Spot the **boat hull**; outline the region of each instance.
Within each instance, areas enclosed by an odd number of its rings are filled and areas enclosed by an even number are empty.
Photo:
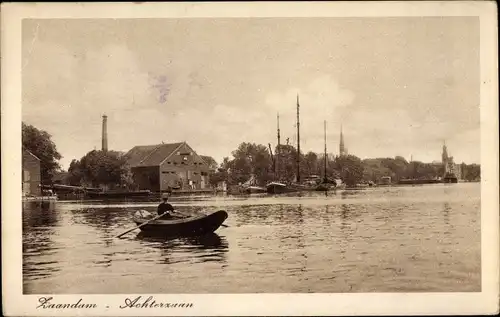
[[[271,183],[266,186],[267,193],[270,194],[280,194],[297,192],[301,192],[314,191],[316,188],[316,186],[311,186],[299,184],[289,184],[275,183]]]
[[[197,215],[189,218],[168,220],[156,220],[141,227],[140,228],[144,234],[167,236],[199,236],[214,232],[221,226],[228,216],[225,210],[220,210],[204,215]],[[149,219],[134,217],[134,221],[137,225],[141,225]]]
[[[266,189],[267,193],[272,194],[281,194],[286,193],[299,191],[295,189],[283,184],[268,184],[266,187]]]
[[[262,193],[266,193],[267,191],[267,189],[262,187],[252,186],[245,188],[245,193],[249,194]]]

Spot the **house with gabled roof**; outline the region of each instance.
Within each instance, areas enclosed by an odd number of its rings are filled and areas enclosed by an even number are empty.
[[[41,168],[40,159],[27,149],[23,148],[22,153],[22,192],[23,196],[41,196],[41,190],[40,186],[41,182]]]
[[[209,165],[185,142],[178,143],[164,143],[155,145],[135,146],[124,156],[127,158],[127,163],[132,173],[134,182],[140,190],[150,190],[156,192],[160,192],[167,191],[171,189],[194,190],[210,189],[209,180]]]

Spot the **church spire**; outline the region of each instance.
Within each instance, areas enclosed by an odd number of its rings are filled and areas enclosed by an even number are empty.
[[[344,141],[343,133],[342,129],[342,125],[341,124],[340,135],[339,151],[339,155],[342,156],[346,155],[346,151]]]
[[[442,162],[443,164],[447,164],[447,162],[449,158],[447,150],[446,142],[444,139],[443,143],[442,152]]]

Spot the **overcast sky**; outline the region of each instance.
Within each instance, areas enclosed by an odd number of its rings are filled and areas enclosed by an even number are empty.
[[[23,120],[50,133],[63,157],[61,163],[65,169],[73,158],[79,159],[88,151],[101,146],[101,115],[108,114],[109,149],[126,151],[136,145],[186,141],[200,154],[212,156],[219,162],[243,141],[276,145],[276,112],[280,112],[282,139],[296,143],[295,125],[296,95],[300,95],[301,115],[301,149],[323,152],[323,119],[328,121],[328,151],[337,154],[341,123],[349,152],[362,158],[402,156],[428,162],[440,159],[443,140],[457,162],[480,163],[479,99],[479,19],[472,17],[423,18],[295,18],[223,19],[23,20]]]

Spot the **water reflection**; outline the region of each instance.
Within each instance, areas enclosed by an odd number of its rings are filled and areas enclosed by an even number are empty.
[[[351,237],[354,232],[353,225],[353,215],[352,213],[354,206],[346,204],[342,204],[340,210],[340,229],[341,239],[339,244],[341,257],[343,259],[345,259],[347,251],[350,249],[350,243]]]
[[[145,247],[150,247],[159,250],[161,254],[161,258],[160,263],[169,264],[176,262],[192,262],[191,260],[198,262],[227,262],[226,258],[229,247],[229,245],[225,237],[222,237],[215,233],[208,234],[203,236],[175,238],[169,237],[163,237],[146,234],[142,232],[136,236],[136,240],[140,242]]]
[[[340,195],[342,199],[344,199],[355,196],[359,196],[358,197],[364,194],[365,194],[363,190],[357,189],[351,189],[347,190],[347,189],[341,191],[341,195]]]
[[[55,209],[55,202],[51,201],[36,201],[32,202],[23,202],[22,222],[23,232],[23,242],[22,246],[23,252],[23,274],[28,274],[34,279],[40,279],[49,277],[60,270],[58,263],[51,257],[51,253],[60,246],[53,240],[56,233],[56,228],[59,224],[59,216]]]
[[[31,201],[29,202],[23,202],[23,228],[34,227],[47,227],[56,226],[58,221],[58,214],[55,212],[56,202],[52,201]]]
[[[307,269],[307,261],[308,257],[306,253],[305,243],[304,230],[304,213],[302,205],[298,205],[296,209],[297,217],[296,223],[298,226],[296,234],[297,245],[297,249],[300,253],[301,258],[299,259],[302,263],[300,270],[304,273]]]
[[[177,244],[172,242],[181,242],[179,244],[185,244],[199,247],[202,249],[212,248],[216,248],[227,249],[227,242],[225,238],[221,238],[218,234],[214,233],[209,234],[201,236],[187,237],[162,237],[157,235],[153,235],[141,232],[136,236],[137,241],[147,242],[156,244],[175,245]]]
[[[443,206],[443,215],[444,221],[446,225],[449,225],[449,221],[450,215],[449,215],[452,209],[451,208],[450,204],[446,202]]]
[[[96,206],[100,208],[78,208],[79,204],[75,204],[69,211],[71,218],[70,222],[76,226],[87,226],[94,229],[95,234],[90,244],[94,245],[99,251],[99,255],[92,262],[97,266],[106,268],[111,267],[115,253],[114,249],[113,240],[116,228],[123,228],[123,225],[120,225],[127,217],[129,213],[126,208],[109,208],[104,205],[100,206]]]
[[[78,206],[74,206],[77,207],[70,210],[74,223],[77,224],[90,225],[95,228],[105,231],[123,220],[128,218],[130,212],[125,208],[110,208],[103,206],[100,208],[90,208],[86,207],[82,208],[78,208]]]
[[[444,228],[444,234],[449,235],[451,234],[452,227],[453,227],[450,223],[450,214],[452,210],[451,205],[447,202],[446,201],[443,205],[443,220],[445,225]]]

